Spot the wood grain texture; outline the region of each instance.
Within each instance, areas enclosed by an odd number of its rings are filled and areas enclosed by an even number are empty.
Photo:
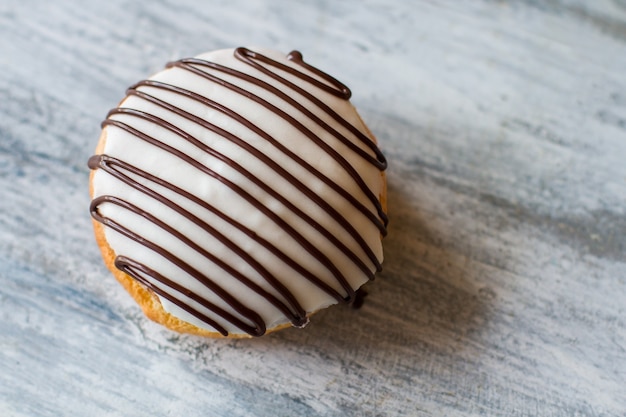
[[[623,0],[414,1],[209,1],[104,2],[5,0],[0,4],[0,405],[1,416],[119,415],[254,416],[626,416],[626,4]],[[160,69],[169,60],[214,49],[243,45],[259,45],[286,51],[301,49],[305,58],[351,86],[354,101],[389,158],[390,233],[385,242],[385,264],[360,311],[337,307],[319,313],[305,330],[291,329],[256,340],[210,340],[174,334],[147,321],[104,267],[92,236],[88,207],[86,162],[96,144],[101,118],[123,97],[126,86]]]

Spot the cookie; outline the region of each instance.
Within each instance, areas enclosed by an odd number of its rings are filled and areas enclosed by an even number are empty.
[[[304,61],[299,51],[283,55],[272,50],[238,48],[212,52],[166,64],[166,69],[128,88],[125,98],[106,116],[96,151],[89,160],[91,212],[97,242],[107,266],[151,319],[175,331],[214,337],[256,337],[288,326],[305,327],[313,313],[336,303],[353,303],[361,286],[375,277],[383,260],[382,238],[387,234],[385,159],[372,135],[349,100],[351,92],[344,84]]]

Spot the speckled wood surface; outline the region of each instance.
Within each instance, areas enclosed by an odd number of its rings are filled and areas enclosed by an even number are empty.
[[[100,2],[3,0],[0,9],[0,416],[177,416],[622,416],[626,414],[626,5],[623,0],[475,1],[207,1]],[[354,102],[388,158],[390,224],[382,273],[369,286],[364,306],[357,311],[339,305],[317,314],[305,329],[290,329],[253,340],[215,340],[175,334],[149,321],[105,268],[93,237],[89,211],[87,158],[92,155],[105,114],[123,98],[126,87],[160,70],[166,62],[211,50],[238,46],[261,46],[284,51],[301,50],[306,60],[350,86]]]

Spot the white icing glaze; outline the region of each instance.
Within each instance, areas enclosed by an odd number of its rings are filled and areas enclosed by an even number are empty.
[[[127,162],[193,194],[257,233],[340,293],[346,295],[328,267],[315,258],[283,229],[226,185],[172,154],[161,149],[116,126],[107,126],[104,154]],[[281,117],[252,100],[182,68],[172,67],[154,75],[150,79],[178,86],[211,99],[233,110],[259,127],[354,196],[371,211],[377,213],[374,205],[341,166],[317,145]],[[373,272],[377,269],[353,237],[336,220],[280,175],[246,150],[198,124],[137,96],[129,96],[118,106],[147,112],[168,122],[241,165],[282,195],[335,236]],[[344,216],[359,233],[380,263],[383,257],[380,230],[347,200],[264,139],[236,120],[198,102],[175,93],[143,85],[138,89],[201,118],[241,138],[280,165]],[[130,115],[114,114],[110,118],[124,123],[183,152],[190,157],[238,185],[283,219],[324,254],[348,281],[353,290],[358,288],[369,279],[359,267],[317,230],[287,207],[226,163],[221,161],[157,124]],[[100,203],[98,212],[168,251],[205,275],[262,317],[268,329],[290,321],[282,312],[207,258],[152,222],[115,204]],[[310,313],[335,303],[335,299],[305,278],[263,246],[203,207],[143,178],[124,172],[134,179],[173,201],[229,238],[264,267],[293,293],[306,312]],[[93,175],[93,198],[109,195],[118,197],[152,214],[277,297],[283,299],[259,273],[238,255],[196,224],[165,205],[122,182],[99,168]],[[374,195],[380,195],[383,185],[380,170],[361,158],[304,114],[262,87],[210,69],[201,69],[242,87],[291,115],[340,153],[364,180]],[[106,226],[104,236],[116,255],[126,256],[147,266],[235,315],[240,316],[215,293],[159,254]],[[272,70],[315,96],[366,135],[367,130],[350,103],[286,72]],[[199,55],[200,59],[220,64],[251,75],[283,90],[285,86],[234,56],[232,48]],[[308,107],[310,111],[372,155],[373,153],[335,120],[294,91],[288,91],[289,95]],[[213,330],[211,326],[161,296],[164,309],[177,317],[199,327]],[[241,330],[180,293],[174,292],[179,299],[213,318],[230,333],[239,334]],[[276,52],[256,49],[259,53],[311,75],[309,71]]]

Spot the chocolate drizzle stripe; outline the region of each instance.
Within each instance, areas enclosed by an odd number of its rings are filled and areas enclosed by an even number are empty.
[[[245,141],[217,126],[149,94],[132,88],[127,94],[137,96],[172,112],[207,129],[242,148],[285,179],[331,216],[356,242],[368,257],[378,272],[381,266],[376,256],[360,234],[354,228],[350,222],[327,202],[321,198],[316,193],[287,171],[276,162]],[[128,111],[128,109],[118,108],[109,113],[109,115],[120,113],[130,114],[162,125],[167,123],[170,130],[174,127],[170,124],[145,113],[140,114],[136,111]],[[344,246],[339,247],[363,272],[368,273],[369,269],[355,254]],[[195,94],[187,91],[188,95],[197,101],[201,101]],[[171,91],[167,87],[159,85],[159,87]],[[200,143],[195,137],[193,143]],[[325,235],[332,235],[329,231]]]
[[[219,71],[251,83],[266,90],[279,97],[306,115],[325,129],[328,125],[288,95],[269,84],[263,81],[242,72],[211,62],[196,58],[188,58],[168,64],[168,67],[177,67],[188,71],[214,82],[256,102],[277,115],[296,128],[335,160],[348,173],[374,206],[386,226],[388,219],[379,201],[379,197],[374,194],[365,183],[362,177],[358,175],[353,166],[334,149],[309,129],[292,116],[260,97],[240,87],[195,67],[199,66],[209,68]],[[336,137],[345,144],[352,143],[346,138],[334,130]]]
[[[116,170],[109,168],[104,160],[100,162],[106,171],[127,184],[160,202],[195,224],[214,237],[238,256],[270,284],[291,306],[296,311],[292,313],[285,304],[220,259],[211,254],[191,240],[155,217],[130,204],[124,205],[125,208],[145,218],[169,233],[186,245],[209,260],[260,295],[277,308],[296,325],[301,324],[305,321],[306,313],[295,298],[281,282],[276,279],[271,273],[250,255],[227,237],[190,212],[149,188],[135,182],[131,178]],[[121,205],[116,199],[115,203]],[[103,201],[110,202],[108,199]]]
[[[348,88],[332,77],[316,68],[309,65],[302,59],[302,54],[297,51],[292,51],[287,58],[319,76],[336,86],[336,90],[327,86],[311,77],[292,68],[246,48],[239,48],[235,49],[235,56],[239,59],[293,90],[313,103],[349,131],[375,154],[375,159],[348,140],[328,125],[322,122],[305,107],[295,101],[298,109],[314,120],[364,159],[381,170],[386,169],[387,165],[386,159],[374,141],[363,133],[320,100],[305,90],[256,62],[261,62],[289,73],[309,83],[347,100],[352,95]]]
[[[186,263],[181,259],[170,252],[110,219],[102,216],[97,212],[97,207],[104,202],[120,206],[149,220],[160,227],[165,226],[167,231],[178,237],[179,233],[137,207],[123,200],[110,196],[102,196],[93,200],[91,206],[92,217],[108,227],[127,237],[140,243],[149,249],[157,253],[204,285],[223,300],[238,313],[255,324],[255,328],[262,328],[265,324],[259,315],[242,304],[234,297],[199,271]],[[224,319],[249,333],[251,329],[249,325],[237,317],[203,299],[198,295],[179,286],[159,273],[150,275],[166,285],[201,303],[207,308],[218,314]],[[210,260],[216,259],[212,254]],[[252,333],[257,332],[252,329]]]
[[[299,51],[293,51],[287,54],[287,59],[296,63],[314,74],[325,81],[326,83],[320,81],[304,73],[294,70],[293,68],[264,56],[247,48],[240,47],[235,49],[234,54],[235,57],[253,66],[256,64],[249,58],[256,59],[269,65],[294,75],[302,80],[307,82],[342,99],[347,100],[351,97],[351,91],[347,86],[328,74],[304,62],[302,55]]]
[[[304,212],[289,199],[262,181],[237,162],[200,141],[181,128],[152,114],[137,109],[117,108],[111,111],[101,126],[123,129],[134,137],[165,151],[218,181],[254,207],[288,235],[332,275],[344,295],[267,240],[207,202],[172,184],[127,162],[105,155],[96,155],[89,159],[90,169],[100,169],[171,209],[212,236],[254,270],[275,293],[270,292],[150,212],[118,197],[105,195],[94,198],[90,208],[93,219],[154,252],[206,287],[235,311],[234,315],[153,269],[123,254],[118,254],[115,261],[117,267],[157,294],[224,335],[229,331],[214,318],[198,310],[180,297],[191,300],[252,337],[266,333],[266,325],[258,313],[243,305],[241,301],[207,276],[164,248],[148,240],[112,219],[101,216],[98,211],[100,204],[114,204],[142,217],[223,270],[281,312],[294,326],[303,327],[308,321],[306,313],[296,297],[256,259],[228,237],[148,185],[154,184],[164,188],[211,212],[259,244],[303,277],[339,302],[355,301],[355,291],[335,264],[302,234],[240,186],[176,148],[159,140],[113,116],[120,115],[140,119],[167,130],[203,152],[229,166],[314,229],[357,267],[369,279],[374,279],[374,272],[360,258],[332,233]],[[218,71],[256,86],[283,101],[337,139],[356,155],[381,171],[388,165],[374,141],[309,92],[274,72],[270,68],[289,73],[311,85],[343,99],[349,99],[351,92],[347,87],[329,75],[306,63],[296,50],[286,57],[303,68],[308,74],[245,48],[239,48],[234,51],[235,58],[284,85],[289,94],[249,74],[198,58],[185,59],[166,65],[180,68],[226,88],[255,102],[280,117],[307,137],[346,172],[375,208],[374,213],[355,197],[258,126],[231,109],[206,97],[184,88],[151,80],[139,82],[127,91],[127,96],[135,96],[211,131],[232,142],[292,185],[336,221],[363,251],[377,271],[382,267],[372,249],[349,221],[331,205],[274,160],[238,136],[140,89],[144,87],[158,89],[181,95],[220,112],[256,134],[331,188],[371,221],[384,237],[388,219],[379,200],[365,183],[351,163],[294,117],[262,98],[201,68]],[[332,127],[297,101],[294,95],[303,97],[322,111],[373,152],[374,156]],[[137,176],[148,181],[136,181]]]
[[[313,84],[324,90],[345,100],[351,99],[351,90],[345,85],[333,77],[317,68],[310,65],[304,61],[301,52],[293,50],[287,55],[287,59],[296,63],[313,73],[335,87],[335,89],[331,88],[309,76],[294,71],[292,73],[300,78]],[[270,65],[284,70],[290,72],[291,68],[276,61],[270,59],[247,48],[240,47],[235,50],[235,56],[239,57],[244,56],[258,59]],[[381,155],[383,159],[385,157]]]
[[[228,216],[207,202],[202,200],[190,193],[172,184],[135,167],[121,160],[104,155],[95,155],[89,159],[89,166],[93,169],[100,168],[128,185],[165,204],[171,204],[175,210],[181,206],[176,205],[148,187],[132,179],[114,167],[118,166],[122,169],[176,193],[210,212],[237,229],[262,246],[290,267],[339,301],[343,301],[343,297],[337,293],[329,286],[271,243],[239,222]],[[282,288],[275,287],[297,310],[300,308],[292,293],[287,291],[283,293]],[[291,322],[296,326],[304,325],[300,322]]]
[[[172,286],[172,288],[181,290],[182,293],[185,289],[169,280],[157,272],[140,263],[134,261],[124,256],[118,256],[115,260],[115,267],[124,272],[143,285],[151,290],[155,293],[171,302],[200,320],[212,327],[224,336],[228,336],[228,331],[214,320],[206,315],[195,309],[191,306],[142,276],[139,271],[149,276],[154,277],[163,282],[169,282]],[[189,296],[196,298],[196,302],[213,306],[203,299],[198,300],[200,297],[196,294],[186,291]],[[255,327],[252,331],[261,335],[261,329]]]
[[[175,211],[180,215],[189,220],[214,237],[227,247],[254,269],[288,302],[295,311],[293,314],[281,301],[270,295],[266,295],[265,291],[254,284],[249,286],[280,310],[296,325],[300,325],[305,321],[306,313],[290,291],[264,267],[250,255],[223,234],[187,210],[148,187],[139,183],[120,171],[113,168],[116,164],[122,167],[129,165],[114,159],[103,156],[91,163],[97,164],[104,170],[123,182],[151,197]],[[216,264],[221,268],[242,282],[248,282],[249,280],[221,260],[208,253],[185,236],[180,237],[178,233],[171,233],[184,243]],[[140,170],[134,169],[129,171],[147,179],[146,173]],[[171,229],[161,222],[156,224],[166,231]],[[173,186],[163,181],[162,185],[171,190]],[[148,219],[148,215],[139,214]],[[183,198],[185,195],[180,194]]]
[[[218,174],[175,148],[165,144],[148,135],[145,134],[120,121],[112,119],[107,119],[103,122],[103,126],[116,126],[153,145],[162,149],[179,158],[192,166],[216,179],[226,185],[267,216],[283,229],[321,263],[324,267],[330,271],[343,289],[347,292],[346,301],[351,302],[354,297],[354,291],[349,284],[344,276],[337,268],[331,260],[286,222],[262,204],[242,188],[228,179]],[[320,226],[317,230],[321,232],[326,231],[327,237],[331,242],[336,241],[343,245],[332,234]],[[261,183],[264,190],[276,195],[277,193],[265,184]],[[214,152],[209,147],[208,152],[219,158],[226,158],[219,153]],[[241,169],[242,172],[247,172],[242,167],[237,164],[237,169]],[[232,160],[226,159],[226,163],[234,163]],[[171,126],[164,121],[163,127]],[[254,177],[248,172],[246,176]],[[303,220],[309,217],[304,215]],[[368,275],[373,275],[370,270]]]
[[[171,104],[142,92],[138,88],[144,86],[167,91],[178,94],[201,103],[235,120],[261,137],[310,173],[323,182],[353,205],[358,210],[374,223],[384,237],[387,232],[385,226],[374,213],[369,210],[357,199],[314,167],[260,128],[229,108],[208,98],[183,88],[152,80],[145,80],[136,84],[127,90],[127,94],[141,97],[173,112],[197,123],[204,127],[212,130],[213,125],[202,119],[180,109]],[[265,156],[264,161],[272,160]],[[377,258],[374,263],[378,263]],[[274,162],[273,166],[278,165]],[[251,148],[249,145],[246,149]]]

